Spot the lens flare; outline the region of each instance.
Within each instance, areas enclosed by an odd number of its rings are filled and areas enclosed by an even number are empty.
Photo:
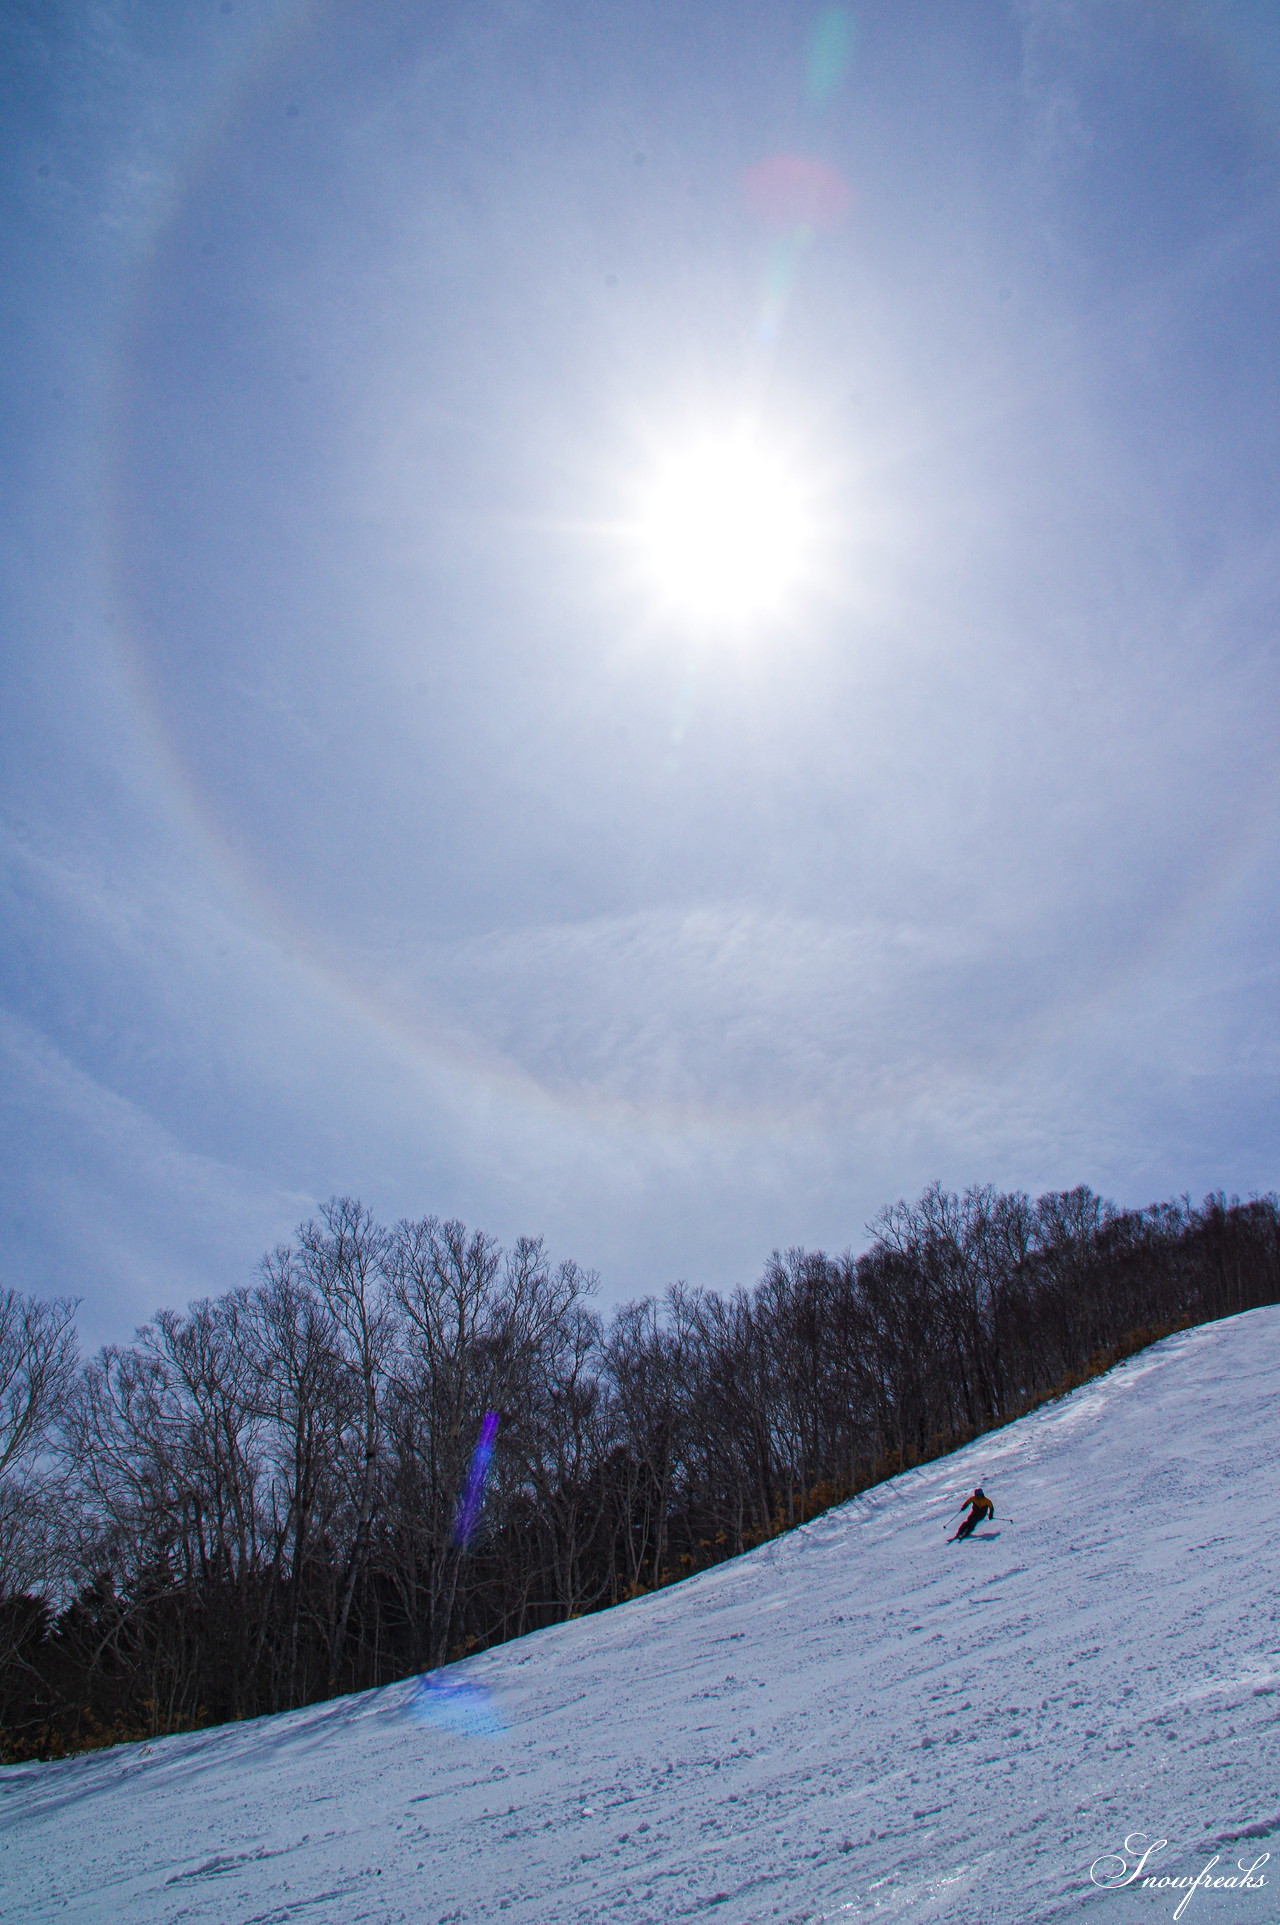
[[[415,1723],[472,1737],[497,1737],[506,1730],[505,1722],[491,1694],[475,1681],[464,1677],[453,1677],[446,1671],[425,1674],[419,1680],[410,1705],[410,1715]]]
[[[479,1438],[472,1458],[466,1486],[459,1504],[454,1527],[454,1542],[459,1547],[465,1546],[475,1527],[483,1501],[485,1480],[494,1449],[499,1421],[498,1413],[488,1412],[484,1417]]]
[[[702,439],[673,452],[656,463],[642,498],[638,535],[645,571],[663,604],[704,626],[738,626],[755,618],[780,612],[803,575],[810,539],[809,512],[803,489],[788,467],[745,432],[722,439]]]
[[[847,7],[828,5],[818,17],[811,33],[807,52],[806,75],[809,98],[820,111],[828,105],[840,87],[850,67],[856,42],[855,21]]]
[[[851,185],[837,169],[818,159],[802,154],[777,154],[748,168],[742,183],[749,210],[768,229],[781,234],[830,232],[841,225],[852,211],[855,199]]]

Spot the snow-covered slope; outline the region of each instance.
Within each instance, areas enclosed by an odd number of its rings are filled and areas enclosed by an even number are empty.
[[[649,1598],[512,1643],[453,1669],[423,1710],[410,1683],[252,1724],[0,1774],[0,1917],[7,1921],[242,1921],[342,1925],[365,1919],[455,1925],[503,1917],[545,1925],[563,1921],[951,1920],[986,1925],[1071,1917],[1171,1919],[1180,1890],[1101,1889],[1089,1868],[1135,1833],[1169,1841],[1145,1875],[1197,1872],[1217,1852],[1216,1877],[1260,1860],[1280,1833],[1280,1490],[1280,1310],[1267,1309],[1172,1338],[1059,1404],[874,1492],[749,1556]],[[1280,1843],[1249,1889],[1197,1889],[1181,1917],[1227,1925],[1280,1921]],[[944,1527],[975,1480],[996,1498],[997,1520],[969,1544],[947,1547]]]

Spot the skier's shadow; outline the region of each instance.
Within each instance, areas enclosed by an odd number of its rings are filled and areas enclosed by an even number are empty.
[[[969,1539],[964,1541],[995,1541],[1001,1534],[999,1530],[994,1531],[978,1532],[971,1533]]]

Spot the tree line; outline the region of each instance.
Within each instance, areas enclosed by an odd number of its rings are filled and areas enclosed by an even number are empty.
[[[1083,1187],[1038,1198],[975,1187],[960,1197],[935,1186],[882,1212],[864,1254],[774,1253],[754,1286],[725,1293],[679,1285],[599,1316],[596,1278],[526,1238],[505,1250],[490,1236],[435,1217],[384,1227],[357,1200],[335,1199],[264,1260],[254,1284],[156,1318],[84,1363],[77,1354],[73,1304],[0,1293],[0,1754],[6,1762],[280,1710],[429,1669],[475,1649],[629,1598],[747,1549],[908,1466],[939,1455],[1082,1381],[1170,1330],[1280,1300],[1280,1199],[1206,1199],[1122,1212]]]

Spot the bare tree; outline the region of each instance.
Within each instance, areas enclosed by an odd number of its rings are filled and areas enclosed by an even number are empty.
[[[78,1367],[74,1321],[76,1302],[66,1298],[43,1300],[8,1290],[0,1293],[0,1600],[51,1580],[59,1567],[64,1482],[50,1453]]]
[[[577,1302],[595,1283],[570,1263],[551,1270],[541,1240],[521,1239],[505,1257],[495,1240],[456,1221],[431,1217],[398,1225],[387,1250],[388,1275],[406,1327],[399,1381],[399,1423],[408,1481],[416,1484],[418,1499],[410,1565],[414,1580],[411,1609],[428,1620],[427,1648],[437,1664],[449,1650],[466,1547],[456,1527],[468,1470],[487,1412],[499,1417],[499,1457],[492,1474],[495,1487],[503,1486],[503,1466],[529,1431],[534,1373],[557,1348]]]
[[[339,1463],[343,1441],[359,1418],[361,1399],[357,1383],[343,1362],[338,1328],[331,1310],[300,1273],[294,1251],[282,1246],[263,1260],[261,1282],[252,1302],[258,1325],[256,1406],[266,1423],[264,1446],[270,1473],[265,1502],[269,1510],[273,1545],[270,1572],[273,1587],[283,1586],[280,1603],[283,1620],[281,1646],[276,1655],[273,1706],[306,1701],[313,1684],[308,1669],[309,1642],[303,1638],[304,1614],[315,1610],[329,1626],[336,1619],[336,1599],[325,1554],[325,1542],[332,1543],[340,1494]]]
[[[9,1290],[0,1293],[0,1475],[28,1466],[46,1446],[50,1430],[60,1415],[76,1367],[77,1355],[74,1321],[77,1302],[67,1298],[42,1300]]]
[[[317,1219],[304,1224],[298,1234],[298,1263],[304,1279],[331,1317],[341,1363],[353,1392],[354,1416],[338,1462],[347,1489],[350,1514],[348,1543],[332,1635],[329,1666],[330,1689],[336,1689],[343,1661],[352,1606],[359,1580],[366,1574],[377,1491],[386,1374],[396,1331],[385,1279],[389,1236],[361,1203],[348,1197],[326,1203]]]

